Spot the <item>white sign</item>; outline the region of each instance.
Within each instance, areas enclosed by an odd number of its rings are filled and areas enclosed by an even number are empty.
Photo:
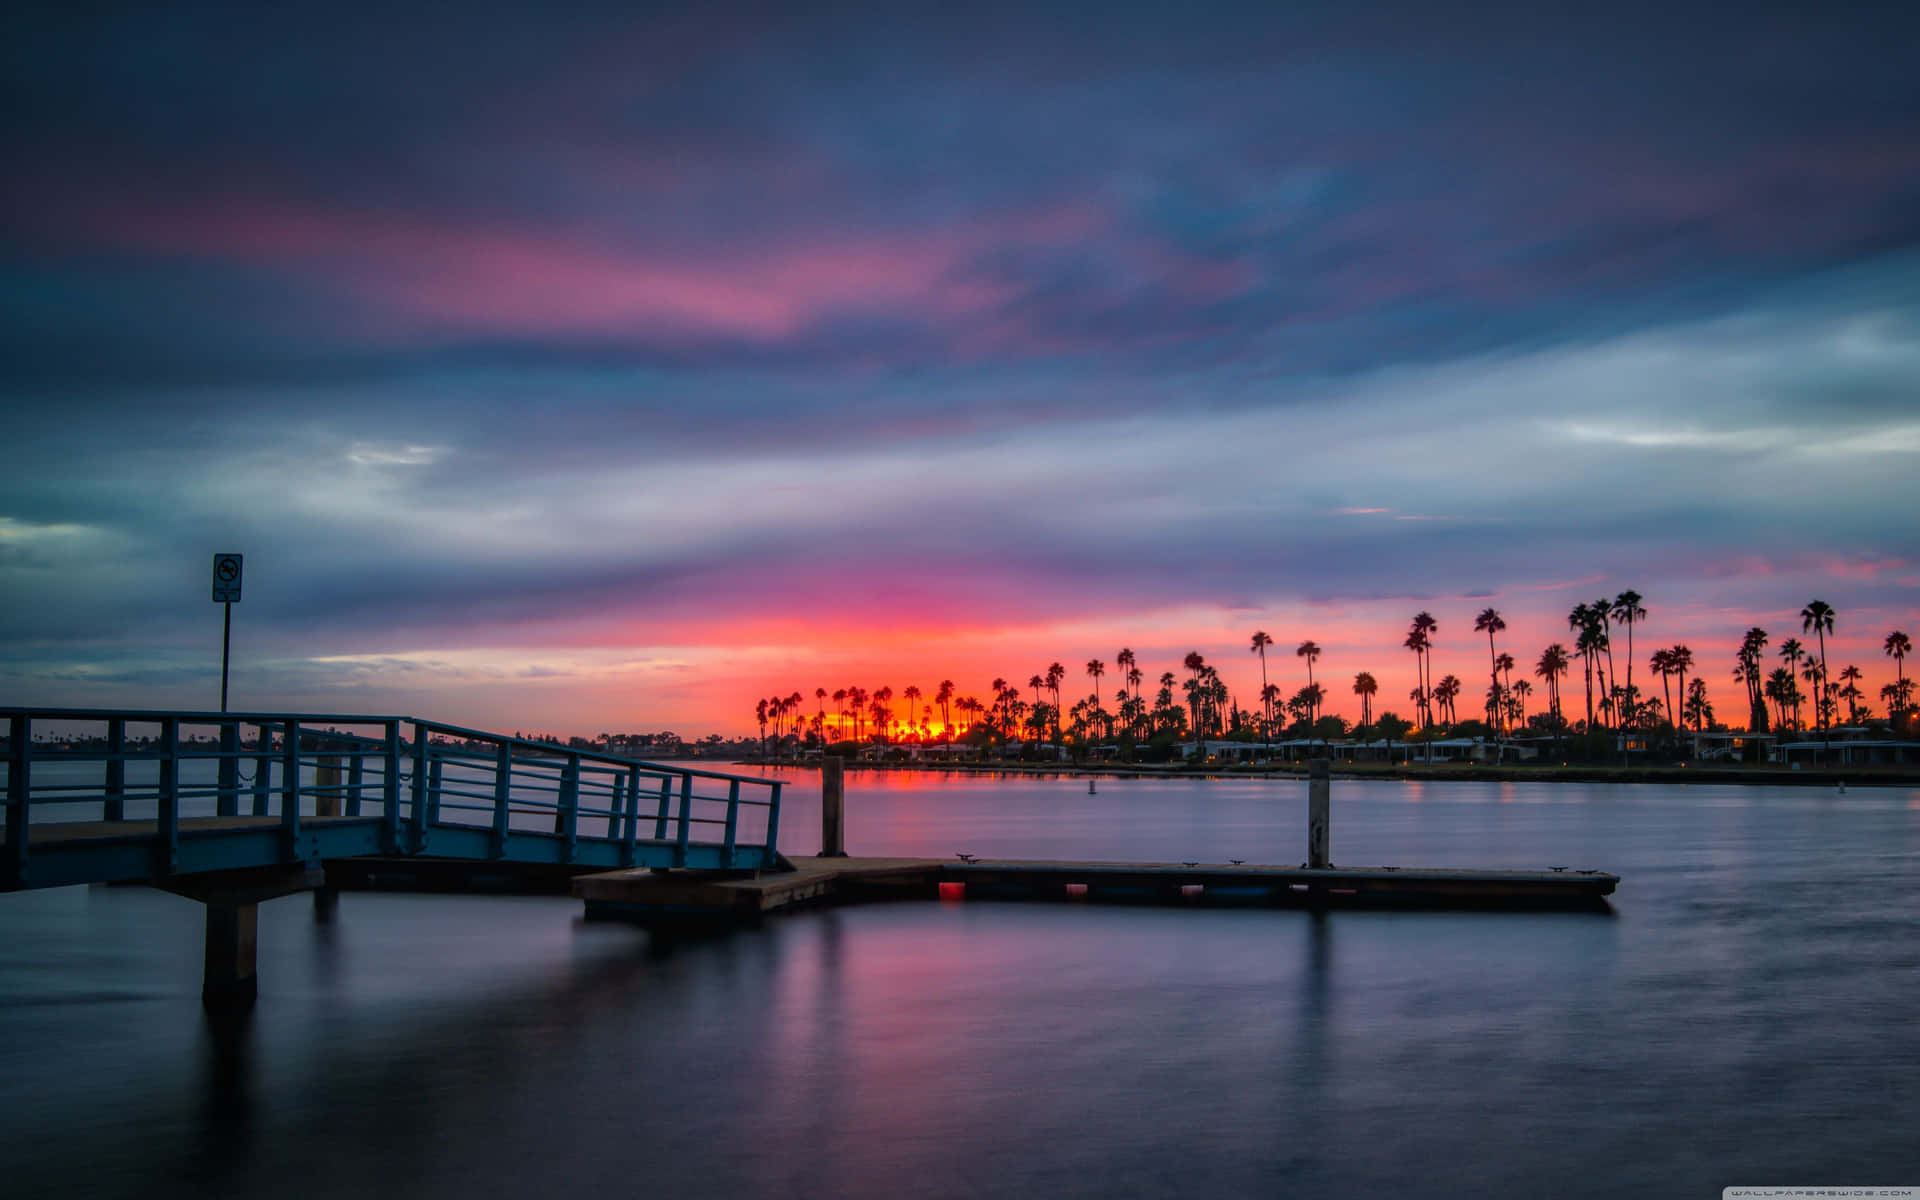
[[[214,602],[237,602],[241,600],[242,582],[242,554],[215,554],[213,561],[212,598]]]

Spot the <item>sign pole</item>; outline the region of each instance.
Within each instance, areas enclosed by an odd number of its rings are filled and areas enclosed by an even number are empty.
[[[228,601],[224,605],[223,644],[220,711],[224,714],[228,709],[228,677],[229,669],[232,602]]]
[[[230,656],[232,604],[242,599],[242,576],[243,556],[239,554],[216,554],[213,559],[212,600],[224,605],[220,711],[224,714],[228,711],[228,691]]]

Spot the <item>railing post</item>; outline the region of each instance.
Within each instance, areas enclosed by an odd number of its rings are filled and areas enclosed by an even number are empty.
[[[111,718],[108,722],[108,750],[111,757],[106,765],[104,820],[117,821],[124,819],[124,798],[125,764],[122,756],[125,752],[125,721],[120,718]]]
[[[661,780],[659,792],[658,807],[653,840],[666,841],[671,794],[672,776],[664,776]]]
[[[254,816],[269,816],[269,796],[272,766],[270,726],[259,722],[256,726],[256,749],[252,812]]]
[[[347,816],[356,817],[362,815],[365,750],[363,746],[354,750],[349,769],[349,779],[345,810]]]
[[[631,868],[637,859],[637,844],[639,785],[639,771],[632,768],[628,773],[628,779],[624,804],[625,812],[624,845],[622,853],[623,866]]]
[[[506,856],[510,824],[511,758],[511,747],[503,742],[497,751],[491,850],[493,858],[500,859]]]
[[[179,821],[177,779],[178,721],[170,717],[160,721],[160,758],[158,764],[157,799],[156,875],[169,875],[178,869]]]
[[[216,814],[222,816],[234,816],[238,814],[238,780],[239,722],[222,722],[220,729],[219,747],[221,755],[217,769],[218,786],[216,801]]]
[[[438,822],[440,817],[441,796],[443,787],[445,759],[440,757],[430,757],[428,774],[429,778],[427,820],[430,825]]]
[[[384,853],[395,854],[400,851],[400,831],[399,816],[401,804],[400,763],[400,721],[388,721],[385,726],[382,844]]]
[[[30,718],[23,714],[12,716],[9,721],[8,806],[6,818],[7,844],[7,883],[10,888],[20,888],[26,883],[29,842],[28,818],[31,786],[30,771]]]
[[[427,735],[425,723],[416,721],[414,725],[413,783],[411,835],[411,853],[422,853],[427,843],[427,812],[429,780],[427,763],[428,757]]]
[[[723,865],[730,869],[735,865],[735,857],[740,789],[740,781],[735,780],[730,783],[727,811],[724,830]]]
[[[676,842],[675,860],[676,866],[685,867],[687,864],[691,830],[691,813],[693,778],[690,773],[682,776],[678,818],[679,824]]]
[[[281,825],[285,842],[284,855],[289,862],[298,857],[297,842],[300,831],[300,799],[299,722],[290,718],[285,724],[285,736],[282,748],[282,800]]]
[[[564,837],[564,861],[570,863],[574,860],[577,840],[580,761],[578,754],[570,754],[563,769],[559,795],[559,807],[556,814],[557,832]]]
[[[764,847],[761,866],[773,867],[778,860],[777,843],[781,794],[783,785],[781,782],[772,782],[771,787]]]

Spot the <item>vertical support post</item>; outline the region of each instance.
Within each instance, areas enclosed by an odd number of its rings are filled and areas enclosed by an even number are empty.
[[[315,792],[315,816],[340,816],[342,806],[341,783],[341,758],[332,754],[319,757],[316,767]]]
[[[110,757],[106,765],[104,820],[117,821],[124,819],[125,766],[122,756],[125,752],[125,721],[121,718],[113,718],[108,720],[108,750]]]
[[[252,1007],[257,994],[256,963],[257,929],[257,903],[228,903],[210,900],[205,903],[205,935],[203,989],[203,1006],[212,1011],[244,1011]]]
[[[178,724],[176,718],[165,718],[160,723],[160,757],[158,762],[157,791],[156,875],[170,875],[178,869],[179,818],[177,780]]]
[[[29,841],[28,817],[31,787],[30,770],[30,743],[31,721],[25,714],[11,716],[9,723],[8,804],[6,818],[7,846],[6,881],[11,888],[25,885]]]
[[[684,868],[687,864],[691,830],[691,813],[693,778],[690,773],[682,776],[678,813],[678,832],[676,841],[675,864]]]
[[[221,686],[221,704],[220,711],[224,714],[228,709],[228,674],[229,668],[232,601],[224,603],[223,644]]]
[[[564,861],[570,863],[574,860],[577,838],[580,761],[578,754],[570,754],[563,768],[556,814],[556,832],[564,838]]]
[[[494,799],[491,852],[496,860],[506,856],[510,824],[511,762],[511,747],[504,742],[498,747],[495,766]]]
[[[820,853],[822,857],[846,857],[844,842],[844,759],[840,756],[825,756],[822,761],[822,847]]]
[[[444,758],[434,757],[429,760],[428,783],[427,820],[429,824],[437,823],[439,819],[444,777]]]
[[[266,817],[269,813],[269,795],[272,770],[271,741],[270,726],[259,722],[256,726],[256,747],[252,815]]]
[[[282,779],[281,825],[285,838],[285,855],[288,860],[295,858],[296,843],[300,830],[300,797],[299,722],[290,718],[285,723],[285,735],[281,753]]]
[[[633,866],[637,856],[638,808],[639,800],[639,773],[637,769],[629,769],[624,803],[625,813],[624,842],[622,853],[622,864],[627,867]]]
[[[234,816],[238,814],[238,782],[239,722],[223,722],[220,727],[219,742],[220,759],[217,768],[217,782],[216,813],[221,816]]]
[[[1309,761],[1309,802],[1308,867],[1314,869],[1330,869],[1330,760],[1326,758],[1314,758]]]
[[[730,784],[727,810],[724,829],[723,854],[723,865],[730,870],[735,864],[735,858],[740,790],[740,781],[734,780]]]
[[[411,853],[422,853],[427,843],[428,792],[429,788],[427,731],[424,722],[415,721],[414,727],[412,790]]]
[[[400,849],[400,831],[399,816],[401,804],[400,756],[400,721],[388,721],[385,726],[384,735],[382,840],[384,852],[396,855]]]
[[[672,777],[668,776],[661,779],[653,840],[660,841],[666,840],[671,791]]]
[[[778,859],[777,845],[782,783],[774,781],[771,785],[764,847],[761,866],[768,867],[774,866]]]
[[[349,768],[345,810],[347,816],[356,817],[362,815],[365,751],[363,746],[354,752]]]

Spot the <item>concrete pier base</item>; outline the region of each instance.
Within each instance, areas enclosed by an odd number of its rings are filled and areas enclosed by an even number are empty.
[[[202,1001],[205,1008],[212,1013],[245,1012],[256,1000],[257,905],[261,902],[322,887],[325,878],[323,870],[297,865],[213,872],[153,880],[155,887],[205,904],[205,928]]]
[[[227,1012],[250,1009],[257,998],[256,958],[257,940],[257,903],[225,903],[214,901],[205,904],[205,934],[202,1002],[208,1010]]]

